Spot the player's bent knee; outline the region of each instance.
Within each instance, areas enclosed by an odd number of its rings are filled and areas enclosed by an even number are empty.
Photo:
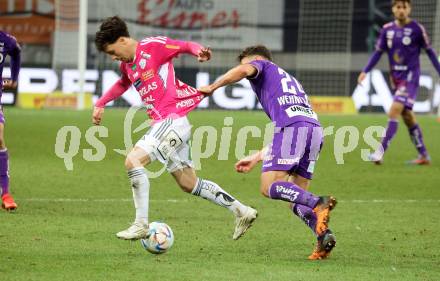
[[[139,160],[136,156],[129,153],[126,158],[125,162],[125,166],[127,170],[128,170],[132,169],[136,167],[141,167],[142,165],[140,159]]]
[[[271,185],[266,186],[268,185],[262,185],[260,188],[260,193],[264,196],[268,198],[270,198],[269,192],[270,186]]]

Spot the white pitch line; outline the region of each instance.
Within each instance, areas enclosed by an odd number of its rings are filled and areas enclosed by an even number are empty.
[[[16,201],[41,202],[73,202],[71,203],[86,202],[84,203],[93,202],[114,203],[121,202],[131,202],[134,200],[130,198],[103,198],[99,199],[77,198],[16,198]],[[379,204],[384,203],[440,203],[440,199],[372,199],[368,200],[364,199],[354,199],[352,200],[338,200],[338,203],[352,203],[356,204],[373,203]],[[190,200],[182,199],[151,199],[150,202],[159,202],[182,203],[186,203]],[[264,198],[255,198],[251,199],[248,199],[248,201],[255,201],[264,200]]]

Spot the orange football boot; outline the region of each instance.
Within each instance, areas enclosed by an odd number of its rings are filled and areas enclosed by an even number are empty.
[[[16,210],[18,206],[17,205],[14,201],[13,197],[8,193],[6,193],[2,195],[2,208],[8,211],[14,211]]]
[[[413,160],[408,161],[407,164],[412,165],[429,165],[431,164],[431,160],[429,156],[428,157],[420,156],[419,157]]]
[[[330,231],[332,230],[327,229],[327,230],[324,234],[324,235],[318,237],[317,245],[316,246],[313,252],[308,258],[310,260],[319,260],[327,258],[330,254],[330,253],[335,246],[336,244],[336,238],[332,232]]]
[[[332,196],[323,196],[321,197],[320,197],[318,202],[313,211],[316,215],[317,216],[317,220],[315,230],[318,236],[321,236],[327,231],[328,227],[328,223],[330,219],[330,211],[336,206],[337,202],[336,198]]]

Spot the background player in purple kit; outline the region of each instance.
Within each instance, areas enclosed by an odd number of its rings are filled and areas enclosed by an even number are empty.
[[[414,113],[412,110],[417,94],[419,86],[420,68],[419,58],[421,49],[424,48],[428,56],[438,73],[440,74],[440,65],[435,52],[432,48],[427,34],[423,26],[419,23],[409,17],[411,10],[411,0],[392,0],[392,11],[396,21],[385,24],[382,29],[376,44],[376,50],[371,57],[367,65],[358,77],[359,84],[365,79],[366,75],[376,64],[379,60],[383,52],[387,52],[389,58],[391,83],[394,91],[394,101],[388,114],[389,118],[385,136],[382,141],[382,146],[371,155],[369,159],[380,165],[383,160],[383,155],[397,131],[398,125],[398,118],[400,114],[408,128],[411,139],[417,149],[419,154],[418,158],[408,163],[421,165],[430,164],[430,158],[424,143],[421,129],[416,121]]]
[[[265,112],[275,124],[275,131],[272,143],[269,147],[236,163],[236,171],[245,173],[251,170],[258,162],[263,161],[261,180],[261,191],[263,195],[271,199],[288,201],[294,214],[300,218],[310,227],[317,237],[317,245],[309,259],[325,259],[336,244],[335,236],[328,227],[329,215],[330,210],[336,205],[336,199],[331,196],[316,196],[307,191],[314,169],[315,164],[322,146],[323,132],[316,114],[310,106],[307,96],[300,83],[292,76],[271,61],[271,52],[264,46],[258,45],[246,48],[238,57],[240,65],[230,70],[214,83],[200,88],[199,90],[207,95],[211,95],[217,88],[234,83],[244,78],[248,78]]]
[[[2,89],[12,89],[17,87],[17,80],[20,67],[20,47],[14,37],[6,32],[0,31],[0,75],[2,82],[2,87],[0,90],[0,98],[1,100]],[[9,192],[9,183],[8,152],[5,144],[4,135],[4,128],[5,120],[2,109],[0,104],[0,179],[2,202],[2,208],[3,208],[9,211],[15,210],[17,206]],[[3,68],[6,58],[9,54],[10,58],[11,72],[11,79],[3,79]]]

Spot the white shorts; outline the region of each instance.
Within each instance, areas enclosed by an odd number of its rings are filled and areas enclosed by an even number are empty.
[[[149,156],[151,162],[158,160],[167,166],[167,171],[172,172],[187,167],[193,167],[193,164],[191,160],[191,154],[189,141],[191,136],[191,126],[186,116],[176,119],[168,118],[153,125],[148,131],[135,145],[135,146],[144,150]]]

